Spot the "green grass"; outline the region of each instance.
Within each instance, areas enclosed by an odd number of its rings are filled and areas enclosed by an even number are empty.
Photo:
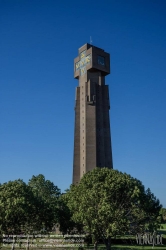
[[[148,250],[152,249],[157,250],[157,249],[164,250],[166,249],[166,245],[162,246],[154,246],[154,247],[153,249],[151,244],[151,246],[135,246],[127,245],[129,246],[117,245],[113,245],[111,249],[112,250]],[[78,250],[78,248],[70,248],[72,247],[66,248],[61,248],[63,247],[59,248],[58,247],[56,248],[47,248],[47,250],[50,249],[51,250],[51,249],[58,250]],[[88,247],[84,246],[83,250],[91,250],[95,248],[93,247],[95,246],[91,245]],[[106,249],[105,245],[98,245],[98,250],[106,250]],[[46,250],[45,248],[29,248],[29,250]],[[1,250],[8,250],[12,248],[2,247]],[[15,248],[18,250],[25,250],[25,248]]]
[[[152,245],[148,246],[136,246],[126,245],[128,246],[124,245],[126,246],[120,245],[112,245],[112,246],[111,250],[148,250],[153,249],[153,250],[157,249],[155,250],[159,249],[164,250],[166,249],[166,245],[162,246],[154,246],[154,248],[152,248]],[[98,250],[106,250],[106,249],[105,245],[98,245]],[[95,248],[93,247],[95,246],[91,245],[88,247],[84,247],[84,250],[91,250]]]
[[[141,245],[137,246],[126,246],[116,245],[115,247],[114,245],[112,249],[119,250],[127,250],[138,249],[142,250],[141,249],[145,250],[152,249],[156,250],[154,249],[164,249],[162,250],[166,249],[166,246],[154,246],[154,247],[153,249],[151,244],[151,246],[139,246]]]
[[[164,228],[166,231],[166,224],[161,224],[163,230]]]

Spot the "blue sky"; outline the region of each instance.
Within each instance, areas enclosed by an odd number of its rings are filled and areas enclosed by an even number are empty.
[[[111,75],[106,77],[106,82],[109,86],[111,107],[110,113],[114,169],[127,173],[138,179],[158,197],[166,208],[166,111],[166,0],[121,0],[85,1],[65,0],[61,1],[47,0],[0,0],[0,167],[1,171],[0,178],[1,183],[20,178],[27,182],[33,175],[44,174],[46,178],[52,181],[63,191],[71,185],[72,177],[74,130],[74,109],[75,89],[79,82],[73,78],[73,60],[78,54],[78,48],[90,41],[90,35],[94,45],[100,47],[111,54]]]

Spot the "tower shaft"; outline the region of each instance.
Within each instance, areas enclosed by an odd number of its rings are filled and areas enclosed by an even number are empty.
[[[79,53],[79,57],[75,59],[75,78],[79,78],[79,85],[76,89],[75,112],[75,121],[74,144],[74,153],[73,176],[73,184],[79,183],[80,180],[85,173],[97,167],[104,167],[113,168],[112,155],[111,142],[110,125],[109,112],[110,106],[108,85],[105,85],[105,76],[110,70],[109,58],[109,54],[98,48],[88,44],[87,44],[80,48]]]

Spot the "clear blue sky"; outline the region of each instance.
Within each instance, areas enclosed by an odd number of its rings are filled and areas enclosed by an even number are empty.
[[[78,48],[90,41],[90,35],[94,45],[100,47],[111,54],[111,75],[106,77],[106,82],[109,86],[110,92],[111,111],[110,112],[114,168],[127,173],[137,178],[159,198],[162,204],[166,207],[166,72],[166,0],[103,0],[85,1],[65,0],[61,1],[51,0],[0,0],[0,170],[0,182],[2,183],[20,178],[27,182],[33,175],[44,174],[46,178],[52,181],[63,191],[71,185],[72,177],[74,130],[74,109],[75,89],[79,82],[73,78],[73,60],[78,54]]]

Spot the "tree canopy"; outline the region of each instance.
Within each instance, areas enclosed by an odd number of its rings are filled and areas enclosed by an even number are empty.
[[[107,168],[97,168],[84,175],[79,184],[77,185],[72,185],[66,196],[68,200],[68,205],[72,213],[72,219],[76,222],[82,223],[85,231],[91,235],[93,235],[96,241],[101,237],[106,245],[107,249],[111,249],[111,238],[117,235],[120,235],[128,233],[133,234],[143,231],[147,228],[151,229],[155,227],[161,206],[158,200],[154,197],[149,188],[146,192],[142,183],[138,180],[125,173],[124,174],[116,170],[111,170]]]
[[[0,186],[0,212],[1,210],[0,217],[0,226],[1,232],[8,233],[15,233],[20,232],[20,231],[22,227],[26,227],[26,228],[33,224],[37,211],[36,201],[32,191],[31,188],[26,185],[22,180],[19,179],[14,181],[10,181]]]
[[[44,200],[47,201],[51,201],[59,198],[60,194],[61,193],[59,188],[58,187],[54,185],[54,183],[49,180],[45,180],[45,179],[44,175],[40,174],[36,176],[33,175],[31,179],[29,180],[28,185],[32,188],[34,195],[40,197]]]
[[[66,233],[77,231],[86,233],[93,237],[96,243],[95,247],[97,250],[97,241],[102,238],[108,250],[111,249],[111,239],[117,235],[142,233],[146,230],[153,230],[158,227],[159,219],[159,214],[165,217],[165,210],[161,208],[160,202],[149,189],[145,190],[143,184],[138,180],[125,173],[106,168],[97,168],[85,174],[78,185],[71,185],[70,189],[65,194],[61,194],[60,189],[42,175],[33,176],[27,184],[20,179],[0,185],[0,232],[8,234],[23,232],[28,233],[35,231],[44,230],[50,231],[57,221],[59,223],[61,232]]]
[[[58,216],[60,189],[56,186],[50,181],[45,179],[44,175],[37,175],[39,176],[34,176],[29,181],[28,185],[20,179],[14,181],[10,181],[1,185],[0,186],[0,229],[1,233],[17,233],[21,232],[27,233],[35,231],[39,231],[44,230],[50,231],[55,223],[58,221]]]
[[[54,225],[58,220],[59,200],[60,194],[61,194],[60,190],[56,185],[55,187],[54,183],[49,180],[45,180],[45,179],[44,175],[40,174],[36,176],[31,176],[33,177],[29,180],[28,185],[32,190],[36,199],[40,201],[41,205],[41,208],[39,213],[40,219],[40,223],[43,224],[43,228],[48,231],[49,230],[51,230]]]
[[[160,212],[161,216],[162,223],[166,223],[166,208],[161,208]]]

